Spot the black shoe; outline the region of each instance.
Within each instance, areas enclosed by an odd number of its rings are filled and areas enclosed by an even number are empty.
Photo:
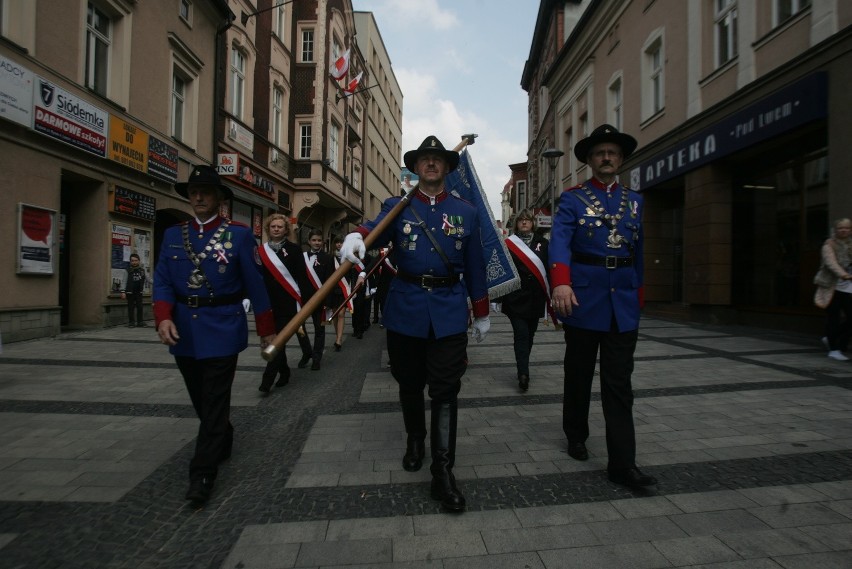
[[[208,501],[212,492],[214,484],[212,479],[208,478],[202,478],[191,481],[187,492],[185,498],[195,504],[203,504]]]
[[[611,470],[608,471],[608,477],[611,482],[633,488],[639,488],[656,485],[657,481],[654,477],[644,474],[635,466],[627,469]]]
[[[319,360],[314,360],[311,366],[311,370],[314,371],[320,370],[321,369],[321,365]]]
[[[466,502],[464,497],[459,490],[456,484],[454,476],[451,472],[443,473],[439,476],[433,475],[431,486],[431,496],[433,500],[440,501],[442,509],[449,512],[456,513],[463,512],[466,506]]]
[[[311,354],[304,354],[298,363],[297,367],[300,369],[304,369],[307,365],[307,364],[312,358]]]
[[[272,385],[273,382],[271,378],[268,382],[266,378],[264,378],[258,389],[261,393],[267,394],[270,392]]]
[[[573,458],[580,461],[586,461],[589,457],[587,449],[583,442],[568,442],[568,454]]]
[[[422,466],[422,461],[425,455],[425,446],[424,439],[414,436],[408,436],[406,452],[403,458],[402,463],[404,470],[411,472],[414,472],[420,470]]]
[[[281,387],[285,386],[289,383],[290,377],[289,369],[288,368],[286,375],[285,373],[281,373],[278,380],[275,384],[276,387]]]
[[[340,352],[342,347],[343,346],[339,343],[334,343],[334,348],[336,352]]]
[[[529,389],[529,376],[525,374],[519,374],[518,379],[518,384],[520,389],[525,392]]]

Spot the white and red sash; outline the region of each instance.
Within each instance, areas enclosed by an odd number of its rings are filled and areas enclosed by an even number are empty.
[[[527,268],[536,278],[547,298],[546,309],[556,323],[555,316],[552,309],[549,283],[546,269],[540,258],[536,255],[525,242],[514,234],[506,239],[506,244],[508,248]]]
[[[350,284],[345,277],[338,280],[338,285],[341,289],[343,293],[345,299],[349,298],[351,291],[352,293]],[[347,307],[350,313],[354,313],[354,305],[351,298],[347,303]],[[359,263],[354,265],[360,268],[360,272],[365,270],[363,263]],[[335,269],[338,269],[340,265],[338,260],[335,256]]]
[[[296,302],[297,311],[301,308],[302,300],[299,287],[292,275],[268,243],[264,243],[264,246],[258,248],[259,255],[264,265],[273,277]]]

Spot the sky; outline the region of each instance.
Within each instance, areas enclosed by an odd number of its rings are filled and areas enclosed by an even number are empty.
[[[520,86],[523,69],[529,53],[540,0],[352,0],[354,10],[373,13],[403,95],[402,153],[417,148],[428,135],[435,134],[447,148],[451,149],[459,143],[463,134],[474,133],[479,135],[468,149],[495,219],[501,219],[500,194],[512,175],[508,165],[527,161],[527,117],[528,95]]]

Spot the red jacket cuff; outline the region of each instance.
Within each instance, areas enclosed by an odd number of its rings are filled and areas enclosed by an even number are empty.
[[[475,318],[484,317],[489,315],[490,308],[489,304],[489,300],[488,295],[482,298],[472,302],[472,311]]]
[[[355,229],[356,232],[360,233],[363,237],[367,237],[368,234],[369,236],[370,231],[366,228],[362,226],[360,226]]]
[[[164,301],[153,301],[153,312],[155,319],[155,327],[158,328],[160,323],[165,320],[172,320],[172,316],[171,316],[173,305],[172,303]]]
[[[257,333],[260,337],[271,335],[276,333],[273,314],[272,310],[270,308],[269,310],[255,314],[255,321]]]
[[[550,276],[551,283],[550,281],[551,288],[561,285],[571,285],[570,270],[570,266],[560,263],[554,263],[551,265]]]

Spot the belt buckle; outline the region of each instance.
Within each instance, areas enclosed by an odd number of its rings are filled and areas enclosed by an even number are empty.
[[[421,288],[431,291],[432,289],[432,285],[427,283],[432,278],[426,275],[421,275],[420,280],[420,284]]]
[[[616,256],[606,256],[605,259],[605,268],[609,269],[613,269],[617,268],[618,257]]]
[[[187,306],[188,306],[192,308],[198,308],[199,306],[199,296],[197,295],[192,295],[187,297]]]

